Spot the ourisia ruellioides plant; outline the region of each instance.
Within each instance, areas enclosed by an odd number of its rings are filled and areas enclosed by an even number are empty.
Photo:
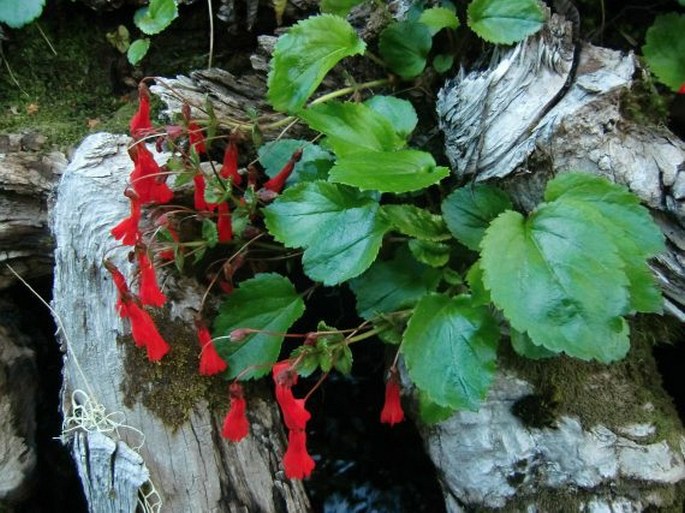
[[[371,54],[350,24],[341,16],[325,14],[304,19],[279,38],[272,61],[267,97],[274,109],[290,116],[261,129],[301,122],[320,135],[310,141],[280,137],[247,151],[247,136],[255,125],[215,118],[210,108],[185,105],[178,123],[161,129],[151,124],[148,87],[139,85],[139,109],[131,121],[133,171],[125,195],[130,200],[130,214],[111,230],[114,238],[131,249],[138,268],[136,291],[110,261],[105,262],[118,292],[117,312],[130,323],[133,340],[156,363],[173,349],[160,335],[148,310],[162,307],[167,300],[156,279],[155,267],[172,264],[181,272],[191,267],[208,277],[208,291],[222,296],[209,331],[204,299],[196,320],[200,375],[221,375],[229,381],[230,404],[221,434],[235,443],[249,435],[249,403],[240,382],[271,374],[289,440],[283,463],[288,478],[307,478],[316,466],[306,449],[307,399],[333,370],[347,375],[352,369],[352,345],[375,336],[394,348],[395,356],[387,372],[385,403],[379,410],[380,421],[392,425],[405,419],[401,398],[403,386],[412,381],[423,421],[436,423],[459,409],[476,410],[486,395],[496,369],[497,347],[503,332],[518,354],[537,359],[566,355],[608,363],[624,357],[629,348],[628,316],[636,312],[661,312],[661,295],[645,261],[663,249],[663,238],[647,212],[628,190],[581,171],[564,173],[549,181],[543,202],[528,215],[517,212],[504,192],[488,184],[455,184],[448,168],[437,165],[431,154],[408,146],[418,119],[412,103],[396,96],[365,93],[376,88],[388,92],[400,80],[413,80],[426,70],[433,36],[443,30],[456,30],[460,21],[450,9],[432,7],[413,20],[392,23],[379,35],[379,57]],[[512,43],[540,28],[545,18],[536,0],[474,0],[469,7],[469,27],[491,42]],[[305,311],[307,298],[320,286],[346,286],[354,293],[360,324],[346,329],[320,323],[306,334],[287,333]],[[347,87],[310,99],[327,73],[342,60],[360,54],[385,63],[392,76]],[[292,389],[300,378],[319,372],[320,378],[304,398],[296,398]],[[158,165],[146,143],[151,140],[172,153],[166,165]],[[299,293],[287,275],[292,272],[309,280],[307,289]],[[143,208],[152,206],[153,230],[142,231]],[[284,337],[302,341],[290,354],[282,355]],[[512,7],[526,23],[507,25]],[[444,56],[431,64],[436,69],[452,62]],[[241,168],[241,152],[257,158]],[[493,11],[503,25],[492,33]],[[400,379],[400,355],[408,378]],[[223,154],[220,167],[209,155]]]

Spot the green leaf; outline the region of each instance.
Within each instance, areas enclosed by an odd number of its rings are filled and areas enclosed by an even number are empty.
[[[541,29],[545,20],[545,16],[538,0],[473,0],[468,9],[468,26],[483,39],[489,42],[499,44],[511,44],[522,40]]]
[[[685,30],[685,14],[668,13],[657,17],[654,23],[647,31],[645,39],[645,44],[642,48],[643,54],[650,68],[659,80],[674,91],[678,91],[685,83],[685,41],[683,37]]]
[[[474,186],[468,185],[456,190],[446,197],[441,206],[443,215],[448,228],[458,241],[474,251],[478,251],[480,242],[485,230],[489,225],[491,221],[504,211],[513,207],[506,193],[493,186],[480,184]]]
[[[404,193],[423,189],[438,182],[449,175],[449,168],[436,165],[435,161],[430,153],[417,150],[404,149],[392,152],[362,151],[340,157],[331,169],[329,175],[330,181],[351,185],[363,190],[376,190],[382,192]]]
[[[219,312],[214,322],[214,337],[228,337],[233,330],[247,328],[262,331],[249,334],[241,341],[233,341],[227,338],[216,340],[215,345],[218,352],[228,364],[227,378],[232,379],[240,375],[240,379],[244,380],[261,377],[269,372],[271,365],[277,361],[283,339],[283,335],[303,313],[305,308],[304,302],[288,279],[275,273],[263,273],[241,283],[240,287],[233,291],[219,307]]]
[[[600,226],[604,228],[605,236],[611,239],[618,249],[618,254],[623,260],[629,283],[631,310],[641,312],[661,313],[663,305],[662,295],[653,274],[648,265],[646,260],[665,250],[664,237],[658,226],[654,223],[648,210],[641,205],[639,199],[626,188],[610,182],[603,178],[585,173],[564,173],[549,182],[545,194],[546,201],[561,201],[579,210],[588,211],[588,216],[598,216],[601,220]]]
[[[373,110],[389,120],[393,127],[396,133],[401,139],[406,140],[415,128],[418,122],[418,118],[415,110],[410,101],[390,96],[380,95],[374,95],[366,101],[364,103]]]
[[[428,293],[434,291],[439,283],[441,272],[416,261],[406,247],[401,247],[390,261],[376,261],[365,273],[349,282],[349,286],[356,298],[356,306],[358,315],[363,318],[369,320],[381,314],[393,312],[413,307],[417,301]]]
[[[143,39],[138,39],[132,42],[128,48],[127,53],[127,59],[131,65],[137,65],[144,57],[147,53],[149,49],[150,45],[150,41],[147,37]]]
[[[405,235],[419,239],[437,241],[449,239],[450,235],[443,220],[442,216],[433,214],[424,209],[411,205],[404,204],[400,205],[382,205],[382,211],[386,218],[391,224],[393,229]]]
[[[427,58],[432,46],[432,38],[430,29],[422,23],[409,21],[391,23],[380,35],[379,44],[379,51],[384,61],[390,69],[404,79],[410,79],[419,75],[425,68]]]
[[[416,259],[421,262],[433,267],[442,267],[448,263],[450,256],[451,249],[449,245],[438,242],[427,240],[413,239],[409,241],[409,248]]]
[[[42,12],[45,4],[45,0],[0,0],[0,23],[4,23],[13,28],[20,28],[38,18]]]
[[[488,391],[496,369],[496,351],[499,334],[497,326],[486,308],[472,304],[469,297],[464,295],[453,298],[440,294],[432,294],[421,299],[408,323],[401,349],[406,361],[408,373],[418,388],[424,391],[432,401],[442,406],[457,409],[477,410]]]
[[[553,352],[563,351],[572,356],[586,360],[595,359],[606,363],[622,358],[627,353],[629,346],[627,325],[622,317],[628,310],[628,281],[623,270],[623,262],[610,238],[605,236],[601,218],[558,201],[540,205],[528,219],[513,211],[507,211],[495,219],[487,230],[481,244],[481,261],[484,283],[497,307],[501,309],[513,328],[521,332],[527,332],[536,345],[541,345]]]
[[[377,256],[383,237],[389,226],[380,213],[380,207],[375,195],[366,193],[344,186],[319,181],[299,183],[287,189],[270,205],[264,209],[266,227],[273,236],[287,247],[304,247],[303,264],[305,273],[314,280],[322,282],[326,285],[334,285],[359,275],[369,267]]]
[[[303,153],[300,161],[296,163],[292,173],[286,183],[290,185],[299,181],[313,181],[327,178],[329,170],[333,163],[333,156],[327,151],[317,145],[305,140],[289,139],[281,139],[269,142],[260,147],[258,151],[259,160],[267,175],[272,178],[282,169],[297,149],[303,148]]]
[[[422,421],[427,424],[430,425],[439,423],[448,419],[454,414],[454,409],[452,408],[442,406],[432,401],[426,393],[420,390],[419,393],[419,414]]]
[[[347,15],[351,9],[357,5],[361,4],[365,0],[321,0],[320,5],[321,12],[326,13],[331,13],[343,17]]]
[[[490,294],[483,284],[483,272],[479,260],[471,266],[466,275],[466,280],[469,286],[474,304],[481,305],[489,305],[491,302]]]
[[[347,102],[330,101],[325,103],[312,106],[298,114],[311,128],[320,132],[327,136],[326,142],[335,152],[339,156],[346,155],[365,150],[382,151],[390,151],[401,148],[405,143],[403,139],[398,136],[390,120],[366,104]]]
[[[534,344],[528,335],[524,333],[521,333],[514,329],[511,329],[510,339],[514,351],[521,356],[526,358],[535,360],[546,359],[558,356],[558,354],[547,349],[545,347]]]
[[[439,73],[445,73],[450,70],[453,65],[454,61],[454,56],[451,54],[439,54],[434,57],[433,62],[433,66],[435,70]]]
[[[277,25],[280,26],[283,20],[282,20],[287,4],[287,0],[273,0],[273,7]]]
[[[130,45],[130,35],[128,29],[123,25],[119,25],[116,29],[110,32],[106,33],[105,37],[108,42],[121,53],[126,53]]]
[[[178,15],[178,10],[175,0],[150,0],[148,5],[137,10],[134,16],[134,23],[141,31],[147,35],[154,35],[166,29]]]
[[[453,10],[443,7],[435,7],[424,10],[418,21],[428,27],[432,36],[444,28],[456,29],[459,25],[459,20]]]
[[[218,232],[217,227],[215,222],[209,219],[205,218],[202,222],[202,239],[207,242],[207,247],[211,248],[215,247],[218,242]]]
[[[364,53],[366,44],[361,40],[352,26],[345,20],[337,16],[327,14],[307,18],[299,22],[277,40],[267,83],[268,87],[267,97],[274,109],[286,112],[296,112],[301,109],[329,71],[341,60],[345,57]]]
[[[353,362],[353,354],[348,344],[342,343],[337,345],[334,354],[334,368],[339,372],[345,375],[347,375],[351,373]]]

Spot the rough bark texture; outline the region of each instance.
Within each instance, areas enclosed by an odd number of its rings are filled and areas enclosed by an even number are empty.
[[[33,480],[36,463],[35,434],[36,429],[35,420],[36,392],[38,379],[34,352],[29,346],[29,339],[19,331],[14,321],[17,315],[16,308],[4,298],[0,296],[0,506],[10,506],[23,500],[32,489]]]
[[[51,275],[53,266],[53,242],[47,226],[47,204],[48,198],[66,164],[66,157],[58,152],[40,152],[46,139],[36,134],[2,134],[0,138],[0,290],[15,282],[15,278],[3,264],[9,264],[19,273],[27,279]]]
[[[545,183],[556,174],[570,169],[599,174],[630,188],[652,209],[668,240],[669,252],[656,258],[653,267],[667,298],[667,311],[683,320],[683,209],[685,144],[663,127],[643,128],[626,118],[623,108],[639,73],[635,56],[586,45],[582,48],[577,74],[568,91],[564,90],[573,63],[572,26],[556,14],[540,34],[493,58],[487,70],[459,75],[446,83],[439,95],[437,108],[450,162],[457,175],[480,181],[490,180],[507,189],[520,207],[529,210],[540,202]],[[621,372],[621,366],[596,366],[576,375],[577,363],[568,359],[558,362],[556,385],[579,412],[552,412],[544,425],[525,425],[522,410],[531,409],[539,416],[546,409],[556,410],[553,383],[530,379],[531,363],[500,373],[484,405],[478,413],[461,412],[433,428],[425,429],[426,443],[439,471],[451,513],[474,507],[486,510],[503,507],[508,511],[642,511],[651,506],[664,511],[680,511],[684,500],[676,491],[685,478],[683,427],[657,381],[645,396],[645,376],[658,373],[648,352],[637,357],[634,348],[628,358],[639,358],[631,372]],[[618,412],[623,414],[620,421],[611,418]]]
[[[129,212],[122,192],[132,165],[126,150],[129,138],[98,133],[86,139],[75,154],[59,186],[57,201],[51,219],[56,241],[54,307],[63,324],[61,335],[66,350],[63,407],[66,418],[66,439],[78,464],[92,512],[131,511],[142,494],[156,489],[163,504],[160,511],[184,513],[190,511],[223,512],[308,512],[309,505],[300,482],[285,480],[279,465],[285,443],[276,406],[257,386],[248,397],[252,434],[238,444],[228,443],[219,436],[227,402],[227,391],[218,412],[202,397],[208,386],[198,384],[197,357],[199,351],[191,329],[191,317],[200,300],[200,291],[190,282],[176,283],[167,279],[164,287],[172,305],[158,316],[158,324],[173,348],[160,364],[150,364],[126,336],[127,329],[114,311],[115,291],[102,262],[106,256],[130,275],[126,249],[118,248],[108,231]],[[191,395],[186,409],[177,406],[179,389]],[[177,359],[186,354],[194,372],[185,374]],[[93,408],[99,404],[105,409],[98,413]],[[196,397],[191,394],[194,387],[200,388]],[[101,417],[109,413],[109,424]]]

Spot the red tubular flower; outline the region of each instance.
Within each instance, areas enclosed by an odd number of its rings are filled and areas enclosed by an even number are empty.
[[[226,201],[218,204],[218,210],[217,229],[219,242],[228,242],[232,240],[233,236],[231,215],[228,203]]]
[[[230,388],[230,407],[223,424],[222,432],[222,436],[234,442],[238,442],[248,435],[249,431],[249,424],[246,415],[246,402],[244,398],[242,388],[239,383],[233,383]]]
[[[285,425],[289,430],[304,430],[308,421],[312,417],[305,407],[305,401],[302,399],[296,399],[293,394],[291,388],[297,382],[297,374],[291,369],[291,365],[289,361],[283,361],[275,364],[272,369],[275,386],[275,393],[277,401],[281,409]]]
[[[104,264],[105,268],[111,273],[113,281],[117,290],[118,294],[116,305],[116,309],[121,318],[128,318],[128,303],[130,300],[131,295],[124,276],[113,263],[105,259]]]
[[[315,467],[315,462],[308,453],[306,447],[306,434],[304,430],[298,429],[289,431],[288,447],[283,459],[285,474],[289,479],[302,479],[308,477]]]
[[[188,124],[188,132],[189,140],[191,147],[194,147],[198,155],[206,153],[205,139],[201,129],[195,122],[191,121]]]
[[[165,177],[162,173],[152,154],[144,144],[140,143],[132,153],[135,164],[134,169],[130,176],[133,188],[138,195],[140,199],[141,204],[154,203],[166,204],[173,198],[173,191],[165,184]]]
[[[293,153],[293,154],[289,160],[279,172],[279,173],[265,183],[263,187],[266,189],[276,193],[280,193],[285,185],[286,181],[294,169],[294,168],[297,163],[301,159],[303,150],[299,149]]]
[[[132,335],[134,341],[138,347],[146,347],[149,361],[159,361],[171,348],[159,333],[153,320],[147,312],[131,300],[127,304],[128,317],[130,318]]]
[[[145,305],[160,307],[166,302],[166,298],[158,286],[155,270],[147,254],[146,250],[142,247],[137,247],[136,252],[138,259],[140,274],[140,282],[139,297],[142,304]]]
[[[683,83],[680,88],[678,92],[680,94],[685,94],[685,83]]]
[[[205,211],[209,210],[208,204],[206,202],[204,197],[206,186],[204,175],[198,174],[193,177],[194,187],[194,206],[195,210],[201,211]]]
[[[152,125],[150,119],[150,112],[149,93],[145,84],[141,83],[138,88],[139,102],[139,106],[137,111],[132,118],[130,122],[130,132],[132,137],[136,139],[142,138],[152,130]]]
[[[199,343],[201,347],[201,351],[199,369],[200,375],[209,376],[225,371],[227,368],[227,364],[219,355],[213,343],[210,332],[204,324],[198,322],[197,325],[198,332],[197,333]]]
[[[236,143],[232,140],[230,140],[225,150],[223,163],[219,173],[222,178],[227,179],[231,179],[233,184],[239,186],[242,182],[242,177],[238,172],[238,152]]]
[[[141,215],[141,204],[139,199],[134,191],[127,191],[130,201],[131,213],[129,217],[123,220],[113,228],[110,232],[116,240],[121,240],[122,244],[125,245],[132,246],[136,244],[141,237],[139,226]]]
[[[380,419],[381,423],[387,423],[391,426],[404,420],[404,414],[400,400],[400,387],[394,373],[387,382],[386,385],[384,405],[380,415]]]

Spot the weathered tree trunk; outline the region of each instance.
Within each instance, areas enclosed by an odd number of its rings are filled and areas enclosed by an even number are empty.
[[[2,134],[0,138],[0,291],[16,281],[14,276],[4,264],[9,264],[26,279],[52,275],[53,261],[53,244],[47,224],[47,202],[60,174],[66,165],[66,157],[57,151],[48,153],[40,151],[45,140],[39,134]]]
[[[52,224],[56,242],[54,304],[57,318],[61,320],[60,335],[65,352],[63,407],[65,418],[64,440],[72,449],[92,512],[133,512],[147,494],[150,511],[179,512],[302,512],[310,509],[300,481],[286,481],[279,466],[285,443],[277,409],[262,386],[247,390],[252,434],[236,445],[220,437],[222,419],[229,401],[226,386],[198,376],[197,367],[199,348],[191,329],[193,309],[199,306],[200,292],[191,280],[164,283],[171,305],[156,320],[173,349],[159,364],[150,364],[127,336],[127,329],[115,312],[115,290],[102,263],[106,257],[125,271],[131,269],[125,248],[118,247],[108,232],[118,221],[128,215],[128,206],[122,194],[132,164],[127,152],[128,137],[100,133],[87,138],[76,152],[59,186]]]
[[[685,470],[683,428],[662,386],[644,333],[655,333],[659,323],[653,317],[633,326],[632,349],[625,361],[609,366],[579,362],[565,357],[538,363],[504,355],[500,359],[500,373],[486,401],[477,413],[460,412],[444,423],[424,430],[426,445],[438,468],[450,512],[469,510],[488,511],[503,507],[506,511],[643,511],[650,507],[665,511],[682,511]],[[457,175],[481,181],[490,180],[507,189],[520,207],[529,210],[541,201],[544,184],[557,173],[574,170],[600,174],[633,190],[653,212],[668,239],[669,251],[655,259],[654,269],[667,298],[666,311],[683,320],[683,219],[682,209],[685,144],[664,128],[643,128],[625,117],[638,68],[634,56],[586,45],[582,49],[576,77],[570,76],[574,57],[570,24],[555,14],[542,32],[495,58],[488,70],[460,75],[447,83],[440,93],[437,107],[446,143],[446,153]]]

